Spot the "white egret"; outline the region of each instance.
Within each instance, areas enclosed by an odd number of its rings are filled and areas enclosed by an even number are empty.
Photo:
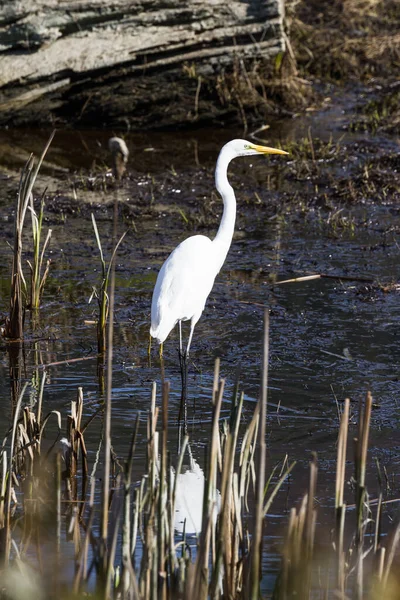
[[[221,150],[216,164],[215,179],[216,187],[223,200],[224,207],[219,229],[213,241],[202,235],[192,236],[180,243],[164,262],[158,275],[152,298],[150,335],[162,344],[176,324],[179,323],[180,341],[180,356],[182,356],[182,344],[181,321],[191,320],[190,331],[185,358],[188,357],[194,329],[203,311],[207,299],[213,287],[214,281],[224,262],[230,247],[234,231],[236,212],[236,200],[234,191],[227,178],[227,168],[232,159],[241,156],[269,154],[289,154],[282,150],[257,145],[242,139],[236,139],[225,144]]]

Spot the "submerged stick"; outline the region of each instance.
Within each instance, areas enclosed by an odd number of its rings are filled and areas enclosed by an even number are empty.
[[[295,283],[317,279],[326,278],[335,280],[339,280],[354,281],[366,283],[373,283],[373,279],[365,277],[353,276],[344,275],[318,274],[310,274],[310,275],[298,277],[280,281],[274,282],[274,286],[290,283]]]
[[[49,367],[55,366],[59,366],[65,364],[70,364],[78,362],[83,361],[94,359],[99,357],[99,354],[94,354],[96,355],[92,355],[83,357],[68,359],[60,361],[57,361],[45,364],[39,365],[39,368],[41,368],[45,369]]]

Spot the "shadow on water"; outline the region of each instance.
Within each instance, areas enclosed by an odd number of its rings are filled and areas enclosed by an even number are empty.
[[[334,462],[338,406],[348,397],[355,402],[371,388],[375,401],[372,419],[372,447],[390,473],[398,468],[392,456],[399,418],[399,340],[400,306],[397,293],[384,287],[399,280],[399,250],[395,236],[399,226],[399,212],[389,204],[343,206],[333,190],[331,211],[320,212],[314,205],[305,210],[300,201],[292,202],[287,195],[286,169],[290,174],[291,165],[236,160],[230,171],[238,199],[238,223],[230,253],[212,291],[194,336],[188,379],[188,425],[193,459],[201,464],[211,418],[211,400],[214,357],[221,356],[228,399],[233,390],[237,367],[240,363],[240,386],[245,392],[245,413],[251,414],[259,391],[263,306],[270,306],[271,316],[268,458],[271,467],[287,454],[299,462],[293,478],[280,492],[267,528],[268,564],[276,568],[277,550],[287,509],[304,492],[310,451],[319,452],[319,520],[325,521],[324,507],[332,507],[334,491]],[[101,426],[103,397],[97,377],[95,324],[96,306],[87,302],[99,279],[98,257],[89,212],[95,211],[100,234],[111,249],[112,219],[107,203],[112,197],[113,184],[107,172],[106,132],[58,132],[43,168],[44,178],[51,182],[45,222],[53,229],[51,248],[52,265],[44,296],[39,325],[27,331],[25,347],[6,345],[0,365],[0,395],[6,428],[11,417],[10,400],[16,398],[22,382],[29,381],[31,401],[35,402],[35,371],[47,369],[44,401],[47,411],[64,409],[75,395],[78,386],[83,387],[85,417],[96,415],[85,436],[89,465],[95,460]],[[160,264],[179,241],[194,231],[213,236],[221,213],[221,204],[213,189],[213,168],[220,145],[239,132],[207,131],[184,134],[132,134],[125,138],[132,152],[127,176],[118,192],[121,201],[135,206],[133,213],[120,208],[119,233],[129,230],[117,257],[112,422],[113,450],[117,456],[126,456],[135,415],[149,406],[152,381],[161,382],[159,353],[154,347],[150,362],[147,355],[151,295]],[[31,151],[38,153],[47,137],[47,132],[5,131],[0,132],[0,174],[5,184],[0,206],[4,235],[0,250],[0,311],[7,313],[11,254],[6,242],[11,239],[16,173]],[[170,412],[170,448],[176,448],[178,441],[177,421],[180,402],[180,371],[177,351],[178,331],[173,332],[165,345],[165,377],[171,381]],[[272,282],[315,272],[336,275],[339,279],[322,279],[274,286]],[[273,125],[271,144],[294,135],[289,122],[281,129]],[[146,446],[139,443],[133,475],[140,476]],[[349,219],[333,224],[328,215],[340,209]],[[374,474],[370,472],[372,494],[375,487]],[[103,177],[103,184],[96,187],[95,177]],[[340,275],[354,276],[354,281],[340,279]],[[374,283],[356,281],[362,275]],[[228,402],[221,413],[228,416]]]

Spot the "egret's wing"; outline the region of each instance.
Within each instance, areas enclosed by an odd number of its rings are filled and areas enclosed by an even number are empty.
[[[213,262],[212,243],[206,236],[193,236],[180,244],[171,254],[163,265],[158,276],[153,295],[152,308],[152,334],[159,339],[165,339],[178,320],[186,320],[203,310],[205,302],[211,290],[216,273]]]

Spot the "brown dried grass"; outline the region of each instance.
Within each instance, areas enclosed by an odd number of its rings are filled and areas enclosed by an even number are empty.
[[[288,17],[294,54],[301,74],[339,81],[358,79],[367,80],[373,77],[381,78],[396,77],[400,63],[400,4],[395,0],[338,0],[322,4],[316,0],[303,1],[296,3],[288,3]]]

